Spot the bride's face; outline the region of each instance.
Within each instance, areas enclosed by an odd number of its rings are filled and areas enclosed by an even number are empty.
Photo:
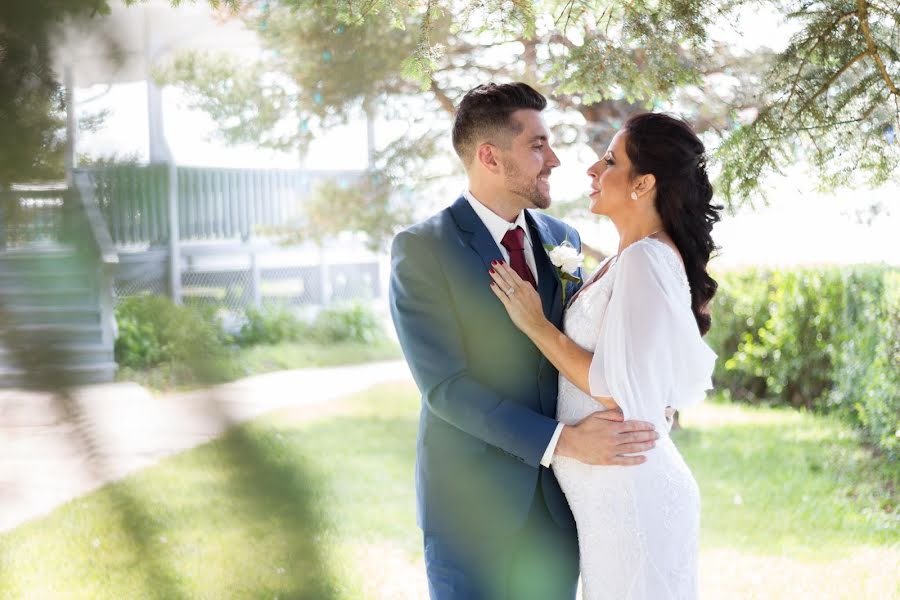
[[[628,206],[632,189],[631,164],[625,149],[627,134],[624,130],[620,130],[613,138],[605,154],[594,164],[588,169],[587,174],[591,178],[590,211],[595,214],[600,214],[608,216],[619,212]]]

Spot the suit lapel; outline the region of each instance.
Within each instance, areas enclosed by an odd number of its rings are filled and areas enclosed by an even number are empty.
[[[499,261],[503,258],[496,243],[483,223],[464,197],[460,197],[451,205],[450,209],[458,226],[467,238],[468,243],[481,258],[486,270],[491,269],[491,261]]]
[[[542,220],[526,209],[526,220],[530,226],[535,262],[538,273],[538,290],[541,297],[545,316],[556,325],[560,325],[562,314],[561,293],[561,282],[544,248],[544,244],[557,245],[557,241]],[[468,238],[468,243],[480,257],[486,270],[492,267],[491,262],[503,258],[498,246],[481,220],[464,197],[460,197],[451,205],[450,209],[459,228]]]
[[[543,244],[555,246],[558,242],[539,215],[532,215],[530,211],[526,211],[526,217],[531,229],[535,262],[539,275],[539,288],[545,315],[550,322],[561,328],[562,323],[561,282]],[[555,418],[557,405],[557,389],[554,384],[551,388],[541,387],[539,398],[543,413]],[[539,362],[538,373],[539,379],[543,380],[544,372],[553,366],[542,353]]]
[[[531,226],[535,263],[538,271],[539,279],[538,287],[542,300],[545,316],[556,325],[560,325],[562,313],[561,292],[561,283],[555,268],[550,261],[543,244],[554,246],[558,243],[547,226],[540,219],[526,210],[526,219]]]

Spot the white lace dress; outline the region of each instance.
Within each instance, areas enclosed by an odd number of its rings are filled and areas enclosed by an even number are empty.
[[[628,247],[602,277],[576,297],[565,315],[565,333],[580,346],[595,353],[589,377],[593,396],[613,396],[627,418],[653,422],[661,437],[640,466],[590,466],[566,457],[554,457],[553,469],[565,493],[577,523],[581,560],[582,591],[584,600],[676,600],[697,598],[698,541],[701,498],[694,478],[668,434],[664,407],[684,408],[699,401],[711,386],[711,374],[716,356],[700,336],[691,308],[688,281],[679,259],[668,245],[648,237]],[[559,383],[558,420],[571,425],[603,407],[561,376]]]

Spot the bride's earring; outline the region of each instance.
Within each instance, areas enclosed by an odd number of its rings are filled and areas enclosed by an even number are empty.
[[[636,201],[637,199],[638,201],[638,196],[636,192],[634,191],[633,191],[630,196],[632,200]]]

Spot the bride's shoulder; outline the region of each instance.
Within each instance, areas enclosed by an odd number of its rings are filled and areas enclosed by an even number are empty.
[[[682,274],[684,269],[682,260],[678,252],[664,242],[648,236],[632,244],[622,251],[619,261],[619,271],[664,272],[675,274]]]
[[[663,252],[673,252],[665,243],[650,237],[646,237],[634,242],[622,251],[619,258],[619,263],[625,263],[637,266],[643,264],[647,264],[659,261]]]

